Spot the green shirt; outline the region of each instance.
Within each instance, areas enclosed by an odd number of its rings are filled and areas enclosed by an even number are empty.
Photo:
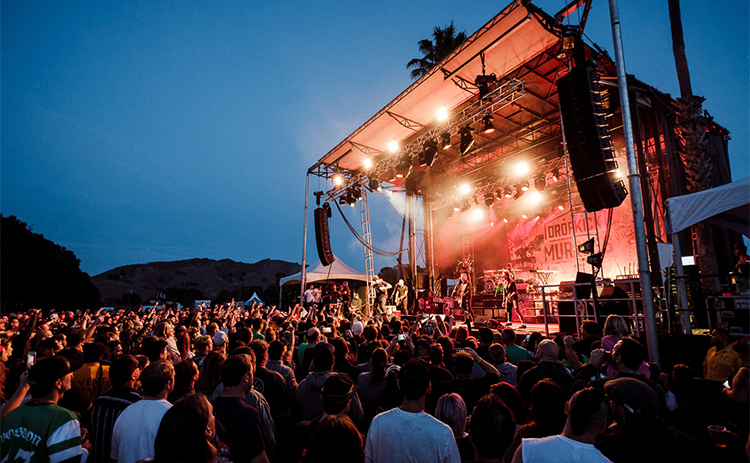
[[[9,463],[58,463],[76,457],[80,457],[82,453],[80,427],[77,417],[70,411],[55,404],[39,404],[27,403],[10,412],[2,421],[0,428],[0,460]]]
[[[517,366],[521,360],[529,360],[532,358],[530,352],[524,348],[519,346],[509,346],[505,348],[507,358],[509,362]]]

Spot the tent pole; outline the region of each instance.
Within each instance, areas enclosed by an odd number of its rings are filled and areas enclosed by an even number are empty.
[[[650,360],[660,365],[660,361],[653,294],[645,233],[642,198],[637,161],[634,149],[634,141],[627,82],[618,6],[617,0],[609,0],[609,6],[619,90],[629,174],[628,174],[639,271],[641,291],[644,311],[648,350]]]
[[[677,282],[679,294],[679,315],[683,334],[692,334],[692,329],[690,320],[690,316],[684,269],[682,262],[681,244],[679,237],[679,232],[672,234],[672,238],[677,272]]]
[[[304,295],[306,279],[306,248],[308,229],[308,218],[309,196],[309,177],[310,173],[308,172],[306,176],[305,201],[304,216],[302,262],[300,290],[300,304],[304,304]]]

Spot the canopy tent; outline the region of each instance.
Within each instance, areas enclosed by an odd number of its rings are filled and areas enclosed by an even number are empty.
[[[750,176],[746,178],[724,185],[699,192],[670,198],[665,201],[665,220],[666,226],[673,239],[673,245],[677,270],[677,281],[680,298],[682,324],[686,334],[692,334],[688,312],[687,302],[688,298],[680,249],[679,232],[701,221],[722,226],[736,231],[750,237]]]
[[[670,233],[677,233],[697,223],[702,221],[732,229],[750,238],[750,177],[745,178],[722,186],[695,193],[666,199],[666,205],[668,224],[671,228]]]
[[[366,275],[351,268],[338,258],[334,256],[334,260],[331,265],[325,266],[319,262],[310,270],[305,271],[305,281],[308,283],[335,280],[355,280],[367,282],[367,275]],[[281,307],[283,285],[288,284],[300,284],[302,279],[302,271],[279,280],[279,299]]]
[[[353,269],[344,263],[340,259],[336,257],[333,263],[329,266],[323,266],[319,261],[313,269],[305,271],[305,279],[307,283],[319,281],[338,280],[356,280],[366,282],[367,278],[365,274],[357,271]],[[289,284],[297,284],[301,283],[301,271],[296,274],[286,277],[280,279],[280,287]]]
[[[265,305],[265,303],[258,297],[256,292],[254,292],[250,299],[248,299],[245,303],[246,306],[249,306],[256,302],[260,304]]]

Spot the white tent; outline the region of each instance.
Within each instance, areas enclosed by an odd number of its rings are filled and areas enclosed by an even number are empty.
[[[680,298],[682,326],[685,334],[692,334],[688,313],[687,300],[687,294],[679,240],[679,232],[701,221],[729,228],[750,237],[750,176],[740,180],[714,188],[691,194],[666,199],[666,225],[668,232],[672,235]]]
[[[335,280],[355,280],[367,282],[367,276],[364,274],[353,269],[334,256],[334,262],[329,266],[324,266],[319,261],[315,267],[311,266],[305,273],[305,279],[307,283]],[[282,287],[286,284],[297,284],[301,283],[302,272],[279,279],[279,301],[282,301]]]
[[[668,224],[671,228],[670,233],[677,233],[699,222],[704,221],[732,229],[750,238],[750,176],[740,180],[714,188],[691,194],[669,198],[665,201],[668,218]]]
[[[336,280],[352,280],[367,281],[367,276],[363,273],[357,271],[353,269],[334,256],[336,260],[329,266],[323,266],[319,261],[315,267],[311,266],[305,273],[305,278],[307,283],[319,281]],[[287,284],[297,284],[301,283],[301,271],[296,274],[286,277],[280,279],[280,286]]]

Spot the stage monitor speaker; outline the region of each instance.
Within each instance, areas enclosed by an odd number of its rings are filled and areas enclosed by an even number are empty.
[[[582,285],[580,286],[576,286],[576,299],[587,299],[591,297],[591,285]],[[594,275],[581,272],[578,272],[576,276],[576,283],[591,283]]]
[[[321,207],[319,207],[314,210],[315,224],[316,243],[320,262],[325,266],[329,266],[334,262],[335,258],[332,253],[330,243],[328,218],[326,210]]]
[[[623,181],[614,177],[614,172],[617,168],[602,100],[602,94],[597,70],[590,66],[585,65],[576,67],[557,81],[558,93],[566,143],[574,178],[581,198],[587,211],[591,212],[619,206],[628,194]]]

